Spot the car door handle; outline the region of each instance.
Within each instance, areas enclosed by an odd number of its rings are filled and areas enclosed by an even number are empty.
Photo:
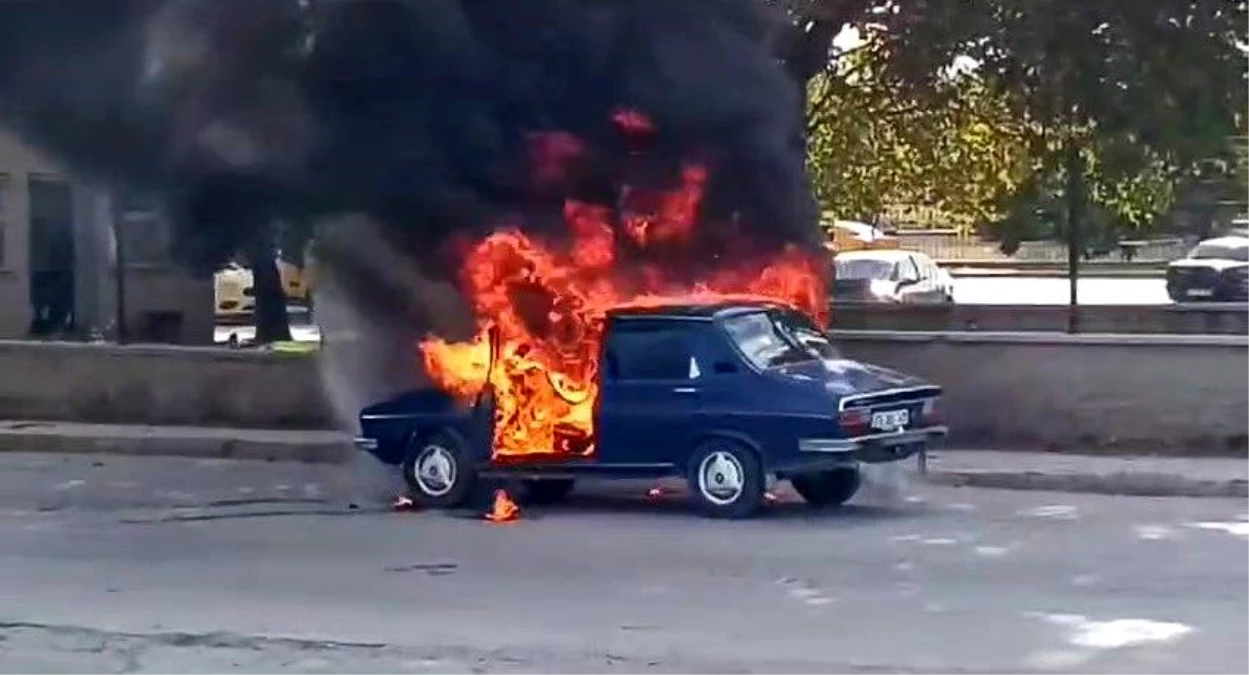
[[[676,387],[671,391],[675,394],[684,395],[693,395],[697,394],[699,390],[694,387]]]

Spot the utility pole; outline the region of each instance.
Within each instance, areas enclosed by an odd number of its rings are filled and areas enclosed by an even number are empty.
[[[1078,291],[1079,269],[1082,249],[1081,216],[1083,177],[1079,148],[1070,132],[1065,144],[1066,194],[1067,212],[1069,299],[1068,322],[1068,333],[1078,333],[1080,324]]]
[[[116,340],[118,344],[125,344],[128,340],[127,312],[126,307],[126,260],[124,238],[125,225],[124,221],[125,215],[119,191],[114,190],[109,195],[114,245],[114,276]]]

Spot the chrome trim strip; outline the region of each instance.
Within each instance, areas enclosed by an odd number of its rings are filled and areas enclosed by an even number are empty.
[[[353,444],[358,450],[365,451],[375,451],[379,446],[377,439],[362,437],[355,437],[353,440]]]
[[[401,419],[413,418],[416,415],[409,413],[387,413],[385,414],[377,414],[361,415],[360,420],[378,420]]]
[[[870,399],[877,397],[908,393],[927,394],[907,401],[900,401],[896,403],[905,403],[916,402],[939,398],[941,394],[941,388],[937,385],[920,385],[920,386],[880,390],[843,396],[838,403],[838,412],[845,411],[847,403],[859,400]]]
[[[875,445],[891,446],[925,441],[948,435],[948,428],[944,426],[935,426],[905,431],[873,434],[844,439],[799,439],[799,452],[836,453],[852,453],[867,446]]]

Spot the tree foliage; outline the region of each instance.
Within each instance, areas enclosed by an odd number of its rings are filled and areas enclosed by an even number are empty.
[[[1089,216],[1108,225],[1098,231],[1151,226],[1198,174],[1208,184],[1212,157],[1226,155],[1228,137],[1245,135],[1246,85],[1244,38],[1245,0],[1100,0],[999,0],[901,3],[888,0],[765,0],[781,8],[788,18],[776,51],[793,76],[808,87],[813,170],[822,199],[838,203],[838,212],[869,214],[881,200],[935,197],[979,215],[994,211],[981,207],[987,187],[1008,183],[983,176],[965,182],[969,192],[943,179],[979,169],[942,161],[955,146],[982,163],[1002,151],[1015,159],[1017,143],[1025,143],[1028,164],[1015,192],[1008,190],[993,232],[1015,239],[1034,228],[1009,231],[1010,224],[1053,213],[1052,201],[1066,194],[1064,154],[1078,153]],[[840,54],[833,46],[833,36],[848,24],[876,36],[865,52],[873,78],[868,85],[842,77],[857,54]],[[943,75],[958,54],[975,60],[978,91],[952,91]],[[994,121],[989,135],[970,141],[951,129],[973,128],[976,117]],[[962,116],[949,113],[952,100],[965,112]],[[872,182],[889,198],[870,195]],[[944,156],[920,148],[944,148]],[[1062,230],[1061,218],[1048,231]],[[1234,172],[1236,162],[1222,162]]]
[[[893,49],[885,38],[874,34],[839,61],[839,67],[822,73],[810,83],[808,102],[812,123],[808,143],[808,164],[816,194],[825,210],[842,217],[869,221],[890,206],[927,206],[951,216],[950,226],[968,226],[994,216],[1000,200],[1024,179],[1028,166],[1024,129],[1004,101],[974,75],[946,73],[923,97],[911,91],[884,67]]]

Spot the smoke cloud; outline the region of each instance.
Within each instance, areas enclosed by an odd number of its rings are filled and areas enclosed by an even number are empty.
[[[687,159],[705,163],[709,178],[694,241],[671,266],[692,274],[721,256],[757,253],[791,243],[820,250],[816,208],[805,176],[797,90],[770,54],[774,20],[761,0],[5,0],[0,3],[0,122],[84,177],[155,196],[174,224],[177,253],[195,267],[208,272],[278,221],[335,223],[316,258],[332,269],[335,302],[349,307],[342,316],[371,317],[388,332],[403,321],[420,331],[448,306],[426,284],[458,274],[457,246],[504,223],[556,237],[565,230],[561,207],[569,197],[615,208],[623,185],[674,186]],[[556,153],[561,143],[576,143],[586,151],[550,181],[534,170],[536,138]],[[621,111],[641,112],[654,125],[652,133],[622,133]],[[381,367],[406,372],[384,356]]]

